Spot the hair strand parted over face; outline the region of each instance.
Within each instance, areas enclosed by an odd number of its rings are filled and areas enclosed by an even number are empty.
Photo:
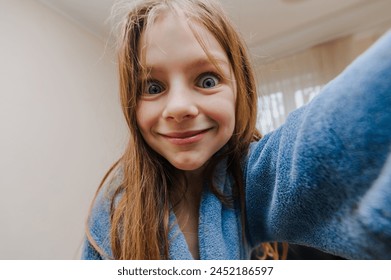
[[[130,131],[130,137],[128,145],[118,164],[123,173],[123,181],[117,194],[120,199],[112,200],[111,223],[111,245],[114,259],[169,259],[168,241],[170,206],[172,198],[170,191],[177,179],[175,168],[147,145],[137,127],[136,110],[139,97],[143,89],[143,78],[148,74],[145,65],[145,55],[141,55],[140,38],[163,12],[182,13],[188,19],[189,27],[196,23],[208,30],[216,39],[227,55],[236,83],[236,107],[235,126],[233,135],[221,152],[215,154],[208,163],[205,176],[210,183],[211,191],[217,195],[227,205],[233,198],[224,197],[213,184],[214,169],[219,161],[223,158],[228,158],[228,171],[234,179],[234,199],[239,199],[242,215],[243,236],[245,231],[245,202],[244,185],[241,164],[251,142],[260,138],[260,133],[255,129],[257,109],[256,83],[245,45],[218,2],[210,0],[146,0],[142,1],[132,1],[132,6],[125,16],[117,45],[120,92],[120,98],[123,112]],[[201,36],[192,28],[194,35],[215,67],[217,64],[207,50]]]

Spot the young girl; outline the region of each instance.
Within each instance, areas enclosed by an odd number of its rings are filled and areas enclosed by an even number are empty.
[[[127,15],[121,33],[118,54],[122,108],[130,131],[129,144],[121,159],[111,168],[99,188],[88,219],[87,236],[82,258],[91,259],[248,259],[253,249],[261,245],[265,253],[277,255],[268,242],[284,242],[302,244],[347,258],[391,258],[391,34],[388,34],[324,89],[322,93],[308,105],[292,113],[282,127],[262,138],[255,127],[257,102],[256,84],[245,46],[217,2],[205,0],[149,0],[137,2]]]

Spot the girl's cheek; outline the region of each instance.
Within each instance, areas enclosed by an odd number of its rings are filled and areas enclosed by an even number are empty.
[[[137,123],[140,130],[141,128],[141,131],[145,130],[148,125],[150,124],[151,120],[150,112],[148,109],[149,105],[142,101],[140,101],[136,112],[137,118]]]
[[[215,119],[221,121],[225,121],[230,120],[235,117],[235,102],[234,98],[227,98],[229,99],[210,100],[209,103],[209,115],[213,117]]]

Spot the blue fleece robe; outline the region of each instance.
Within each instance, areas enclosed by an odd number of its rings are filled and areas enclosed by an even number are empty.
[[[285,124],[256,143],[252,144],[244,164],[246,195],[246,214],[247,218],[245,242],[243,243],[240,211],[236,208],[226,208],[206,187],[201,199],[199,225],[199,251],[201,259],[248,259],[252,248],[266,241],[283,241],[310,246],[342,257],[354,259],[391,259],[391,31],[357,59],[340,75],[326,86],[313,101],[289,115]],[[82,259],[98,259],[111,257],[109,229],[110,225],[110,194],[122,179],[120,173],[111,184],[100,192],[94,205],[89,223],[91,235],[107,256],[99,255],[86,240]],[[170,221],[172,227],[169,233],[169,255],[171,259],[193,259],[185,239],[176,222],[175,214],[171,212]],[[215,172],[219,187],[226,193],[230,193],[232,181],[228,175],[223,161]]]

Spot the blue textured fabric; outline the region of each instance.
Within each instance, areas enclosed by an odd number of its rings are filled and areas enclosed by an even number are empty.
[[[391,32],[389,32],[361,56],[340,75],[326,86],[312,102],[289,115],[285,124],[256,143],[252,144],[244,165],[246,189],[247,242],[243,245],[241,233],[240,212],[236,209],[227,208],[212,194],[205,189],[201,199],[199,229],[199,247],[201,259],[249,259],[250,249],[266,241],[285,241],[309,246],[347,258],[358,259],[391,259]],[[110,192],[102,190],[93,209],[90,222],[90,229],[94,239],[108,256],[99,255],[86,240],[82,258],[89,259],[107,258],[111,253],[109,242],[109,216]],[[172,212],[170,219],[172,227],[169,234],[170,244],[169,253],[171,259],[192,259],[184,237],[176,223],[175,216]],[[230,192],[231,182],[225,171],[225,163],[219,166],[216,176],[223,191]]]

